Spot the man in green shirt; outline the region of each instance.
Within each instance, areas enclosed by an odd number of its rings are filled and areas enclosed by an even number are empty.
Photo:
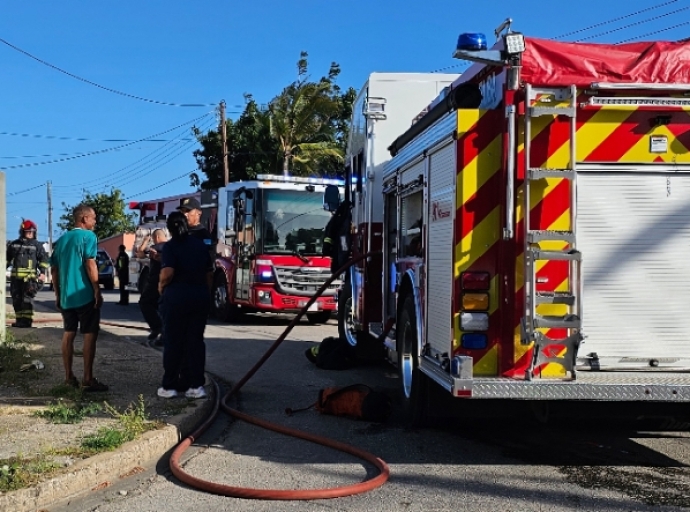
[[[64,332],[62,340],[62,356],[66,374],[66,384],[76,387],[80,385],[72,370],[74,349],[73,345],[79,326],[84,338],[84,347],[83,351],[84,369],[82,384],[83,391],[107,391],[108,387],[93,377],[93,365],[95,357],[95,348],[100,326],[100,308],[103,302],[98,281],[98,270],[96,262],[97,250],[97,237],[93,231],[96,224],[96,213],[90,206],[79,205],[72,211],[74,228],[61,236],[55,245],[51,259],[51,268],[57,308],[62,314],[64,326]]]

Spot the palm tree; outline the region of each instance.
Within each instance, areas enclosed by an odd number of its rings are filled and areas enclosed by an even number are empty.
[[[271,135],[277,140],[283,163],[283,174],[287,175],[289,170],[294,167],[307,174],[317,172],[319,163],[327,158],[343,159],[343,153],[335,139],[336,131],[334,124],[340,112],[338,88],[334,87],[333,80],[340,70],[336,67],[332,67],[328,77],[324,77],[318,82],[308,82],[306,52],[302,52],[298,65],[298,79],[283,90],[269,105],[270,127]]]

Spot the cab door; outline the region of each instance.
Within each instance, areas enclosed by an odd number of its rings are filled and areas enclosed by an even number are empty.
[[[235,292],[234,296],[237,301],[248,302],[251,298],[250,287],[251,289],[251,261],[254,254],[255,232],[255,217],[254,203],[255,191],[250,189],[240,189],[238,196],[236,217],[237,227],[237,265],[235,275]]]

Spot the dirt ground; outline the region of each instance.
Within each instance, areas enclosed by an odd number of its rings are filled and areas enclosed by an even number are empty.
[[[40,360],[44,369],[32,368],[22,372],[17,369],[17,359],[5,363],[0,371],[0,461],[15,457],[26,459],[45,456],[66,468],[75,461],[71,457],[50,455],[57,451],[79,446],[84,436],[95,433],[101,427],[114,425],[117,421],[103,409],[104,401],[121,412],[132,404],[136,405],[142,394],[146,413],[151,420],[170,422],[176,416],[198,404],[184,398],[164,400],[155,396],[162,376],[162,354],[146,345],[146,331],[135,337],[117,337],[103,330],[98,340],[93,374],[111,388],[105,393],[83,393],[63,385],[64,373],[61,356],[61,339],[62,331],[58,314],[40,314],[39,319],[52,321],[46,324],[36,323],[37,327],[30,329],[8,329],[25,352],[19,356],[25,365]],[[91,403],[101,405],[101,410],[76,424],[56,424],[36,415],[37,411],[46,410],[49,404],[86,405]],[[83,347],[79,334],[75,346],[74,373],[81,380],[83,362],[80,356]]]

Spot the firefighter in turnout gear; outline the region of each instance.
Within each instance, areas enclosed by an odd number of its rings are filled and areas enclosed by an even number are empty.
[[[48,266],[48,257],[42,244],[36,240],[37,228],[35,223],[30,220],[24,220],[21,224],[19,230],[19,238],[11,242],[7,248],[7,264],[12,266],[10,281],[10,289],[16,320],[12,327],[28,328],[32,326],[33,314],[33,299],[44,281]]]

